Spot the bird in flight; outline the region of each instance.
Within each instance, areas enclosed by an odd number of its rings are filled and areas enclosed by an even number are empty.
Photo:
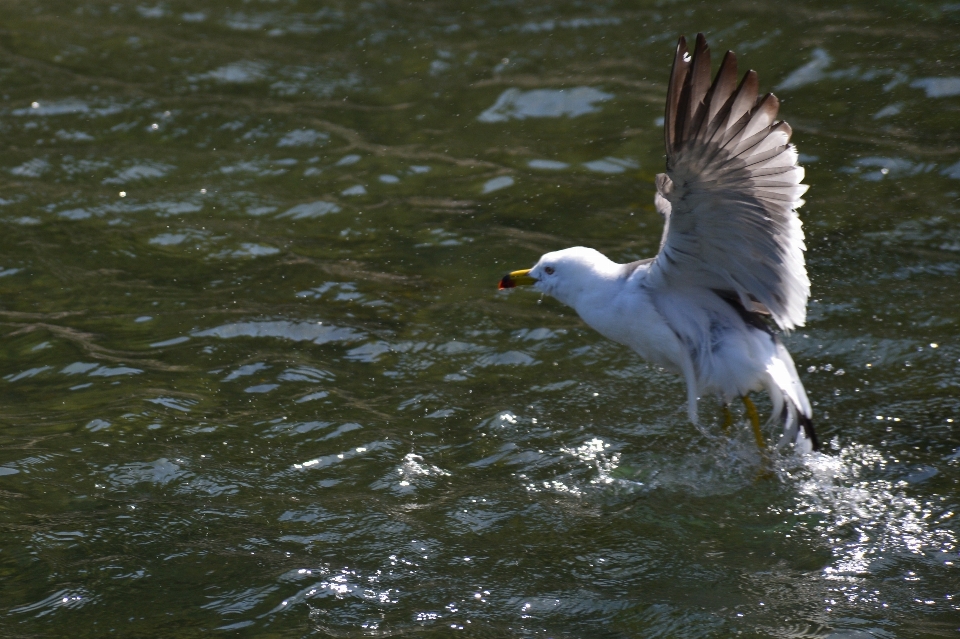
[[[766,389],[773,407],[770,421],[782,424],[781,446],[793,442],[802,453],[820,448],[812,421],[811,406],[792,359],[772,325],[786,332],[805,323],[810,284],[805,270],[803,233],[797,212],[806,188],[788,123],[775,120],[780,103],[772,93],[758,98],[758,75],[751,69],[738,84],[736,54],[727,51],[711,84],[710,50],[703,35],[698,34],[692,56],[683,37],[679,39],[669,83],[665,113],[666,172],[656,176],[655,206],[664,218],[664,229],[657,257],[626,264],[616,263],[594,249],[578,246],[544,254],[533,268],[510,272],[500,281],[499,289],[530,286],[573,308],[586,323],[606,337],[627,346],[648,361],[681,375],[686,382],[688,419],[697,424],[699,397],[714,393],[723,403],[725,431],[734,422],[728,404],[738,398],[742,401],[758,445],[764,447],[758,412],[748,393]]]

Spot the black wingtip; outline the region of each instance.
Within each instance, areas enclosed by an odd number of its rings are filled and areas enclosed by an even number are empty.
[[[802,414],[798,415],[800,425],[801,425],[807,438],[810,440],[812,449],[814,451],[820,451],[820,444],[813,425],[812,419]]]
[[[680,99],[686,76],[690,66],[690,56],[685,36],[681,35],[678,40],[673,63],[671,70],[664,115],[664,127],[665,145],[668,157],[673,153],[678,131],[678,117],[680,109]]]

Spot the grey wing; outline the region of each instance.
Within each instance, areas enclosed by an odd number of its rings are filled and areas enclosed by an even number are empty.
[[[737,65],[734,53],[726,53],[714,82],[710,84],[710,53],[704,37],[699,33],[693,57],[689,54],[684,38],[680,38],[669,85],[664,126],[667,157],[667,172],[657,176],[656,206],[666,220],[660,251],[650,271],[668,285],[695,285],[736,293],[746,309],[759,301],[783,330],[804,324],[810,284],[805,270],[803,232],[796,210],[802,203],[804,169],[798,165],[796,148],[789,143],[791,128],[784,122],[775,122],[780,102],[771,93],[759,99],[757,75],[750,70],[737,86]]]

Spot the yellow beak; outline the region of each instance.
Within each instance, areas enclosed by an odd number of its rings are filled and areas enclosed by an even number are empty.
[[[529,276],[530,269],[524,269],[511,272],[500,280],[498,288],[500,290],[517,287],[518,286],[529,286],[535,284],[538,280]]]

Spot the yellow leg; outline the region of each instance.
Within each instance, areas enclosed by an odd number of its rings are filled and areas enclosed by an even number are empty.
[[[721,426],[724,434],[729,434],[730,428],[732,425],[734,420],[733,415],[730,410],[728,405],[724,404],[722,409],[724,418]]]
[[[742,398],[755,438],[757,444],[760,449],[764,450],[766,446],[760,427],[759,415],[756,407],[752,401],[745,395]]]

